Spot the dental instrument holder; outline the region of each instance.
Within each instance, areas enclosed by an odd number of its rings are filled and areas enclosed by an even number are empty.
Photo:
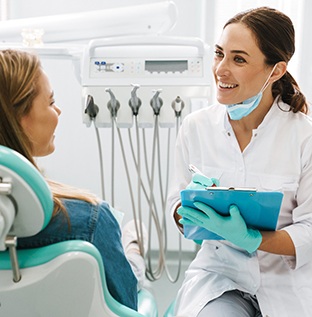
[[[155,93],[150,102],[150,104],[153,110],[154,114],[154,115],[158,116],[160,114],[160,110],[163,105],[163,101],[159,96],[162,90],[160,89],[157,90],[153,92]]]
[[[177,118],[180,118],[181,116],[182,110],[184,109],[185,105],[184,101],[179,97],[181,96],[177,96],[177,98],[173,101],[171,105]]]
[[[90,123],[95,119],[99,111],[99,107],[94,103],[94,98],[92,96],[88,95],[86,100],[86,104],[85,113],[86,114],[88,115],[90,119]]]
[[[117,117],[117,113],[120,107],[120,103],[116,98],[114,94],[111,90],[112,89],[108,88],[104,90],[109,93],[110,97],[110,101],[108,101],[107,106],[108,110],[109,109],[111,116],[111,118],[115,118]]]
[[[133,115],[136,116],[138,115],[139,109],[142,104],[142,102],[140,98],[139,99],[136,92],[140,86],[141,85],[133,84],[133,88],[131,92],[131,98],[130,98],[128,103],[130,107],[132,110]]]
[[[206,106],[210,97],[210,87],[211,79],[209,61],[208,46],[199,39],[158,35],[159,36],[131,36],[97,39],[90,41],[83,54],[81,69],[81,79],[83,99],[88,95],[93,96],[95,104],[99,106],[99,112],[94,121],[95,127],[111,127],[111,112],[104,106],[109,102],[109,98],[104,89],[109,86],[120,104],[116,121],[118,128],[129,128],[133,126],[133,117],[137,116],[138,126],[144,128],[153,127],[155,123],[154,116],[154,110],[149,106],[154,96],[154,91],[162,90],[161,97],[163,104],[158,115],[158,122],[160,127],[175,127],[177,114],[172,108],[172,102],[178,103],[179,97],[183,101],[184,107],[179,114],[182,118],[196,108]],[[133,107],[138,102],[137,98],[138,88],[133,88],[133,81],[140,87],[140,109]],[[83,112],[83,122],[88,125],[89,118],[84,114],[85,106]]]

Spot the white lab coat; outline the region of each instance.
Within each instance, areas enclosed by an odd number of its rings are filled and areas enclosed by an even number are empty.
[[[196,111],[185,118],[179,132],[176,146],[175,161],[175,170],[168,199],[168,207],[172,212],[180,199],[179,192],[186,187],[191,180],[188,164],[193,164],[209,177],[214,177],[220,179],[220,186],[255,187],[262,191],[283,191],[284,195],[277,228],[286,230],[291,237],[296,249],[296,257],[284,256],[258,251],[251,255],[226,241],[209,240],[204,242],[196,257],[186,272],[184,282],[177,296],[176,316],[195,317],[207,302],[219,296],[227,290],[238,289],[256,295],[263,317],[312,317],[312,123],[311,118],[301,113],[288,112],[289,106],[280,101],[278,106],[275,102],[259,127],[254,130],[250,143],[242,154],[228,119],[224,105],[215,105]]]

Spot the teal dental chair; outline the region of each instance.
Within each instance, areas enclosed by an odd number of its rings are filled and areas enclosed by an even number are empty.
[[[90,243],[77,240],[62,242],[39,248],[20,250],[16,249],[17,243],[17,237],[25,237],[34,235],[44,228],[51,219],[53,204],[51,193],[45,180],[32,164],[22,156],[13,150],[0,146],[0,316],[21,317],[72,317],[100,317],[105,316],[154,317],[158,316],[156,303],[151,293],[144,289],[138,292],[139,304],[138,312],[120,304],[111,296],[107,288],[104,271],[105,269],[99,251]],[[118,274],[118,266],[115,270]]]

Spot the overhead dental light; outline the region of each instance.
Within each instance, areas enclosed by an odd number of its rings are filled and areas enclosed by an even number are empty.
[[[23,42],[22,33],[41,32],[42,42],[47,43],[60,43],[87,40],[106,37],[135,34],[162,34],[172,28],[176,22],[177,14],[177,9],[175,3],[171,1],[164,1],[140,5],[130,6],[85,12],[37,17],[7,20],[0,22],[0,42]]]

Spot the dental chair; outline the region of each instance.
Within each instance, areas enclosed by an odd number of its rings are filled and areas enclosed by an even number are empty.
[[[0,145],[0,316],[21,317],[100,317],[105,316],[154,317],[158,316],[156,303],[151,293],[144,289],[138,292],[139,303],[137,312],[117,302],[110,294],[107,288],[104,271],[105,269],[99,251],[90,243],[78,240],[66,241],[39,248],[17,250],[17,238],[35,235],[45,227],[51,219],[53,207],[52,195],[47,184],[42,176],[32,164],[18,153]],[[118,266],[116,266],[116,274],[118,274]]]

